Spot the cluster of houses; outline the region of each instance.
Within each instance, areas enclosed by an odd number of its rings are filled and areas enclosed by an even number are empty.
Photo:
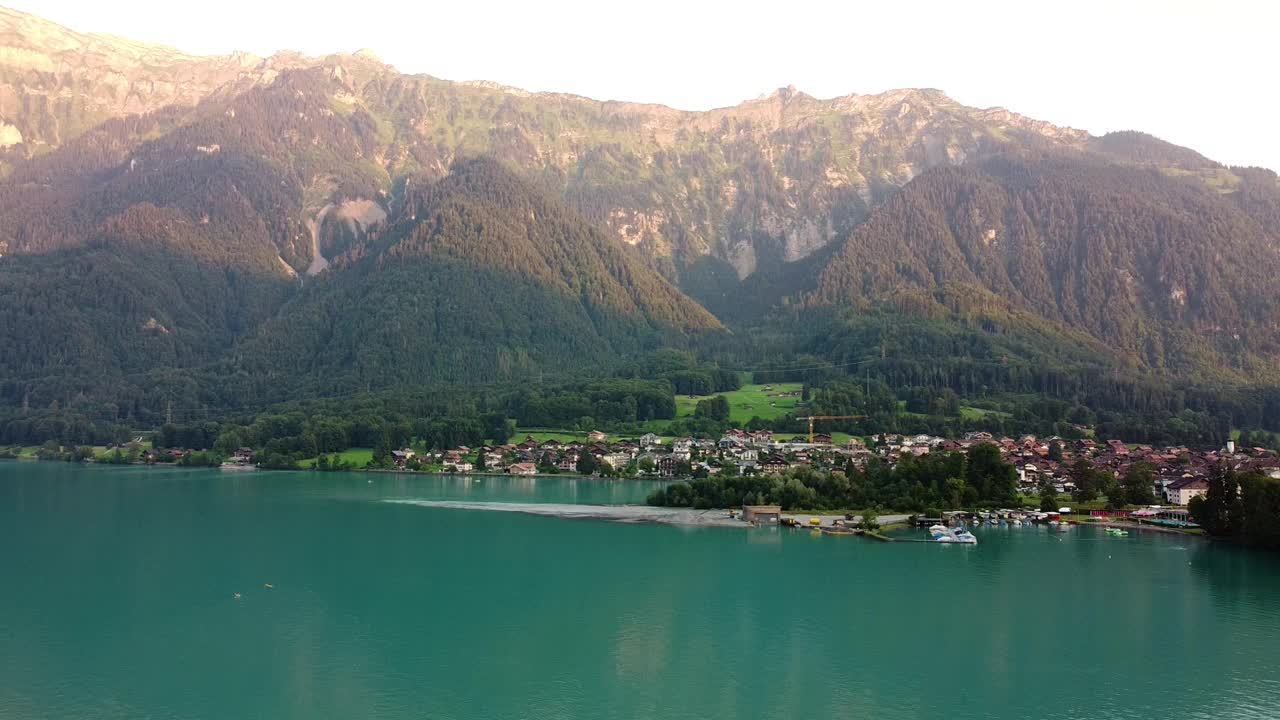
[[[598,471],[666,478],[686,477],[699,474],[716,475],[731,466],[743,474],[771,474],[805,466],[821,469],[844,468],[851,462],[863,462],[874,454],[858,439],[837,447],[829,435],[815,435],[813,442],[777,441],[770,430],[749,431],[731,429],[718,439],[681,438],[665,439],[651,433],[638,438],[610,440],[604,432],[591,432],[585,441],[538,440],[528,435],[522,442],[477,448],[463,447],[441,452],[416,453],[413,449],[394,451],[393,458],[398,467],[411,468],[421,465],[437,466],[447,471],[470,472],[480,469],[517,475],[532,475],[551,472],[573,473],[580,467],[583,454],[590,454],[593,460],[589,465]]]
[[[984,432],[969,433],[963,439],[885,434],[872,437],[869,445],[857,437],[837,446],[828,435],[815,435],[812,442],[778,440],[770,430],[752,431],[732,429],[718,439],[675,438],[665,440],[652,433],[633,439],[611,439],[603,432],[592,432],[585,441],[535,440],[531,435],[517,443],[416,454],[411,448],[392,453],[398,468],[432,465],[455,472],[485,471],[522,475],[577,472],[584,454],[591,454],[595,472],[667,478],[718,474],[731,466],[743,474],[772,474],[806,466],[821,470],[862,466],[873,457],[893,465],[908,455],[918,457],[933,452],[962,451],[981,443],[993,444],[1017,470],[1021,489],[1033,495],[1046,480],[1064,494],[1074,490],[1069,467],[1079,458],[1086,458],[1096,469],[1122,477],[1131,465],[1143,461],[1154,467],[1154,494],[1169,505],[1186,505],[1194,497],[1207,491],[1206,477],[1213,466],[1225,461],[1240,470],[1259,470],[1280,478],[1280,457],[1264,448],[1238,448],[1231,442],[1222,450],[1194,451],[1184,447],[1156,448],[1113,440],[1039,438],[1029,435],[1020,438],[996,437]],[[1057,443],[1060,453],[1051,449]]]
[[[570,473],[578,471],[583,455],[590,454],[594,461],[591,466],[602,471],[608,469],[618,473],[645,468],[645,472],[666,477],[677,477],[690,471],[679,464],[690,462],[699,443],[707,441],[679,440],[664,445],[657,435],[647,434],[636,440],[610,440],[604,432],[592,431],[585,442],[550,440],[539,441],[528,435],[522,442],[471,448],[466,446],[439,452],[417,453],[411,449],[393,451],[393,460],[399,468],[412,467],[416,463],[441,466],[445,471],[470,472],[480,469],[517,475],[531,475],[550,472]]]
[[[966,437],[966,443],[985,442],[998,444],[1003,456],[1017,468],[1022,489],[1031,493],[1044,482],[1050,482],[1059,493],[1071,493],[1075,488],[1069,468],[1080,458],[1086,459],[1097,470],[1122,478],[1133,464],[1148,463],[1153,469],[1154,495],[1166,504],[1184,506],[1193,498],[1208,493],[1207,478],[1211,469],[1224,463],[1239,471],[1259,471],[1280,479],[1280,459],[1274,451],[1259,447],[1243,448],[1230,441],[1219,450],[1193,450],[1183,446],[1158,448],[1147,445],[1131,445],[1118,440],[1101,441],[1092,439],[1066,440],[1057,437],[1044,439],[1028,436],[1017,439],[995,438],[986,433],[974,433]],[[1051,458],[1050,447],[1056,443],[1062,448],[1061,459]]]
[[[810,442],[777,439],[770,430],[748,431],[733,428],[717,439],[663,438],[651,433],[628,439],[611,439],[603,432],[593,431],[582,441],[538,440],[528,435],[519,443],[423,452],[408,448],[392,452],[396,468],[413,470],[429,468],[461,473],[484,471],[528,476],[540,474],[578,472],[584,455],[591,455],[593,472],[603,474],[671,478],[718,474],[731,467],[743,475],[780,473],[800,467],[828,470],[861,467],[873,457],[892,466],[907,456],[917,457],[935,452],[964,451],[978,444],[995,444],[1004,459],[1016,467],[1021,491],[1031,495],[1048,482],[1060,493],[1073,492],[1071,466],[1082,457],[1100,471],[1123,477],[1134,463],[1148,463],[1154,470],[1154,496],[1167,505],[1186,506],[1192,498],[1207,493],[1210,469],[1225,463],[1239,471],[1258,471],[1280,479],[1280,457],[1272,450],[1256,447],[1238,447],[1232,441],[1219,450],[1193,450],[1184,446],[1159,448],[1110,440],[1021,437],[997,437],[985,432],[972,432],[959,440],[923,435],[882,434],[871,437],[869,444],[857,436],[837,445],[829,435],[815,435]],[[146,449],[138,460],[147,463],[179,461],[190,451]],[[224,467],[254,467],[254,450],[244,446],[227,458]]]
[[[173,448],[151,448],[138,452],[138,462],[149,464],[179,463],[194,451],[189,449]],[[256,456],[252,448],[240,447],[222,463],[226,466],[237,466],[252,467]],[[140,448],[141,438],[128,445],[108,445],[106,450],[116,450],[127,451],[131,446]]]

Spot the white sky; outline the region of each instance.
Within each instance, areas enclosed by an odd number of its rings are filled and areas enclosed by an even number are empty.
[[[1280,107],[1280,0],[955,0],[815,2],[811,0],[712,2],[669,0],[621,3],[598,0],[495,2],[460,0],[389,3],[319,0],[307,3],[237,0],[195,4],[171,0],[0,0],[77,30],[105,32],[209,55],[244,50],[261,55],[288,48],[314,55],[368,48],[400,70],[456,80],[484,79],[533,90],[564,91],[597,98],[653,102],[694,110],[734,104],[788,84],[820,98],[906,87],[936,87],[967,105],[1000,106],[1040,119],[1097,133],[1136,128],[1197,150],[1222,163],[1280,168],[1280,142],[1276,132]]]

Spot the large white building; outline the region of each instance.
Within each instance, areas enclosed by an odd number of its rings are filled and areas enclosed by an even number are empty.
[[[1201,478],[1183,478],[1167,485],[1165,489],[1166,501],[1170,504],[1181,506],[1187,506],[1192,498],[1207,494],[1208,486],[1207,481]]]

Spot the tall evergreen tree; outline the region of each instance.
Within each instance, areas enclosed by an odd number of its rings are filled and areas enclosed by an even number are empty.
[[[1127,469],[1122,482],[1125,501],[1131,505],[1149,505],[1155,503],[1154,488],[1154,467],[1148,462],[1139,462],[1132,465]]]

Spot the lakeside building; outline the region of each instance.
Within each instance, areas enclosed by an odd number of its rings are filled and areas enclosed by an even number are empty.
[[[1205,496],[1208,491],[1208,484],[1205,479],[1197,477],[1179,479],[1165,487],[1165,498],[1167,503],[1180,506],[1188,506],[1192,498]]]
[[[777,505],[742,505],[742,519],[747,522],[754,522],[758,524],[778,524],[781,519],[781,507]]]

